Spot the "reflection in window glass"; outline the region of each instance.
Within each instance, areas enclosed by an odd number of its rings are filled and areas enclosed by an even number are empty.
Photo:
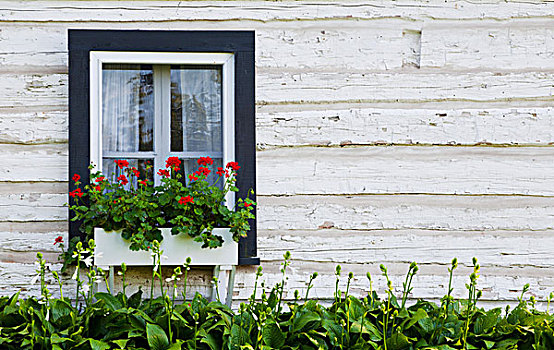
[[[220,66],[179,66],[171,65],[171,152],[199,151],[210,152],[222,152],[222,71]]]
[[[103,64],[102,75],[102,125],[103,151],[122,152],[153,151],[154,101],[153,70],[151,65],[123,64]]]

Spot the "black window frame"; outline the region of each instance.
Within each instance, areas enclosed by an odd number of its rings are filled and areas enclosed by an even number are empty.
[[[210,52],[233,53],[235,61],[235,158],[241,167],[237,180],[238,196],[245,198],[249,189],[254,189],[254,196],[249,195],[254,201],[256,188],[255,95],[255,31],[196,31],[126,30],[100,30],[68,29],[69,75],[69,174],[80,173],[83,183],[89,183],[90,145],[90,51],[180,52]],[[239,241],[239,265],[258,265],[256,220],[251,220],[251,229],[246,237]],[[71,220],[73,215],[69,212],[69,238],[80,236],[79,223]],[[74,184],[69,180],[69,191],[74,190]]]

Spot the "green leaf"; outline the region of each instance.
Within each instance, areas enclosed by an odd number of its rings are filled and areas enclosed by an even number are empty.
[[[310,311],[305,312],[300,312],[296,314],[293,323],[292,328],[292,332],[305,331],[316,328],[320,323],[321,319],[319,315]]]
[[[262,334],[262,338],[264,343],[269,346],[276,349],[280,349],[285,343],[286,338],[284,334],[279,327],[274,321],[271,321],[266,324],[263,329]]]
[[[249,340],[249,339],[248,335],[244,329],[240,328],[237,324],[233,324],[231,328],[230,346],[230,350],[240,350],[241,346],[246,344]]]
[[[166,334],[164,330],[160,326],[153,324],[148,323],[146,327],[147,339],[149,345],[152,350],[166,350],[169,346],[169,342]]]
[[[205,344],[209,346],[211,350],[217,350],[221,349],[221,345],[217,338],[212,334],[209,333],[203,337],[200,341],[200,342]]]
[[[125,349],[127,344],[128,343],[130,339],[120,339],[116,340],[112,340],[111,342],[118,346],[120,350],[121,349]]]
[[[474,334],[478,335],[486,333],[494,327],[498,322],[500,318],[500,315],[502,311],[499,307],[486,312],[484,315],[481,315],[476,319],[474,327]]]
[[[89,342],[92,350],[106,350],[110,348],[110,346],[106,343],[102,341],[91,339],[89,339]]]
[[[484,340],[483,340],[487,349],[491,349],[495,344],[495,342],[494,341]]]
[[[62,317],[70,315],[73,310],[73,308],[69,303],[64,300],[58,299],[56,299],[50,302],[51,309],[50,310],[52,323],[57,321]]]
[[[179,340],[178,341],[172,344],[166,349],[169,350],[181,350],[183,342],[184,341]]]
[[[386,339],[387,347],[385,348],[392,350],[401,350],[409,348],[409,347],[411,343],[409,339],[404,334],[400,333],[394,333],[390,338]]]
[[[427,317],[428,317],[428,315],[426,311],[424,309],[420,308],[413,314],[408,323],[405,327],[405,329],[408,329],[409,328],[419,321]]]
[[[119,309],[123,307],[123,306],[119,300],[115,297],[108,293],[103,292],[99,292],[95,294],[95,298],[104,301],[105,305],[112,311],[118,310]]]
[[[421,327],[426,334],[429,333],[431,333],[434,329],[434,323],[431,318],[427,317],[425,317],[421,319],[416,322],[421,326]]]

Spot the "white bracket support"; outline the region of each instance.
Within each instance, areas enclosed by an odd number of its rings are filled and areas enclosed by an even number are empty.
[[[231,306],[234,286],[234,282],[236,271],[236,265],[216,265],[214,268],[214,272],[213,276],[217,279],[217,283],[214,283],[213,286],[211,299],[216,300],[219,298],[220,301],[230,307]]]

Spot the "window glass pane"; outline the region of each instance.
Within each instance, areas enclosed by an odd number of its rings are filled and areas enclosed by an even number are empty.
[[[213,158],[214,162],[212,165],[207,166],[211,171],[207,178],[208,183],[211,185],[217,182],[217,187],[222,188],[225,180],[224,176],[220,178],[216,173],[218,167],[222,167],[222,158]],[[198,159],[180,159],[184,162],[181,165],[181,175],[186,179],[186,183],[189,184],[190,182],[188,175],[193,173],[199,169],[200,165],[197,164]]]
[[[129,163],[129,167],[135,167],[140,173],[139,179],[147,179],[153,182],[153,159],[126,159]],[[119,175],[124,174],[127,178],[127,174],[122,170],[118,168],[114,161],[117,159],[111,158],[103,158],[102,172],[110,181],[114,182]],[[137,178],[133,176],[127,179],[133,183],[134,187],[138,186],[137,185]],[[147,171],[147,166],[151,167]]]
[[[126,64],[103,64],[102,77],[102,121],[103,151],[119,151],[124,152],[153,151],[154,101],[153,76],[153,70],[151,65]]]
[[[222,71],[220,66],[179,66],[171,65],[171,152],[203,151],[222,152]]]

